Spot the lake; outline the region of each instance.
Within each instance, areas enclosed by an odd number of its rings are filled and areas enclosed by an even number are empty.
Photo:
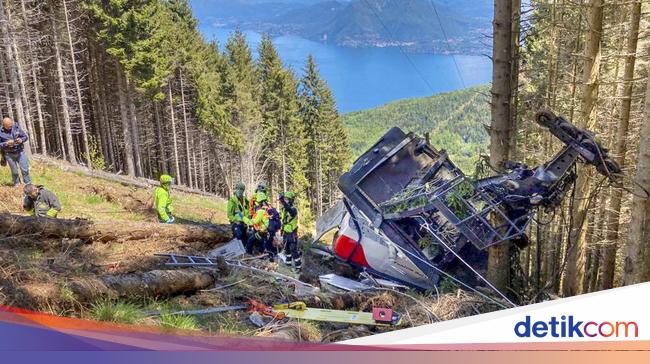
[[[372,108],[400,99],[428,96],[435,94],[491,82],[491,61],[485,56],[455,56],[424,54],[404,54],[397,48],[347,48],[311,41],[298,36],[280,36],[273,40],[284,63],[300,75],[309,54],[314,56],[322,76],[328,83],[335,95],[339,109],[342,113]],[[202,24],[198,27],[207,39],[216,39],[222,49],[233,30]],[[255,51],[262,38],[261,34],[251,31],[244,31],[250,45]],[[454,58],[460,71],[461,77],[454,63]]]

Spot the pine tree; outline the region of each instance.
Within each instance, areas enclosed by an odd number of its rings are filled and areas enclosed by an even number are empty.
[[[648,193],[650,189],[650,79],[648,77],[643,114],[643,122],[640,132],[640,143],[637,158],[637,166],[634,179],[635,183],[634,194],[631,210],[632,221],[630,223],[629,235],[626,242],[626,257],[624,262],[623,285],[628,285],[650,281],[650,249],[648,245],[650,238],[650,197]]]
[[[306,197],[308,182],[305,174],[308,162],[307,155],[307,139],[305,129],[299,115],[299,108],[297,94],[297,83],[292,72],[284,68],[270,37],[266,36],[262,41],[259,48],[258,74],[261,91],[261,101],[263,124],[263,134],[265,155],[270,158],[271,162],[267,164],[267,180],[277,181],[276,189],[284,191],[290,190],[297,193],[301,219],[309,221],[309,201]]]
[[[308,140],[306,144],[309,161],[309,167],[307,173],[310,185],[308,192],[314,213],[319,216],[323,213],[325,208],[332,204],[338,178],[348,165],[351,152],[332,94],[325,81],[320,77],[314,57],[309,55],[299,89],[300,107],[300,116],[305,129]]]
[[[226,66],[223,72],[223,95],[227,112],[231,123],[238,131],[241,142],[233,152],[238,162],[234,169],[238,169],[239,178],[249,186],[255,185],[264,179],[262,128],[262,120],[259,103],[259,89],[252,52],[246,41],[244,34],[238,30],[231,35],[226,45]]]
[[[495,15],[494,26],[493,51],[492,115],[490,130],[491,141],[490,146],[490,163],[497,168],[502,168],[503,161],[512,160],[515,154],[516,136],[516,128],[512,105],[513,83],[513,61],[512,57],[513,51],[513,25],[513,3],[519,5],[519,1],[507,0],[496,0],[494,10]],[[510,242],[504,243],[490,247],[488,260],[487,277],[499,290],[504,290],[510,285]]]

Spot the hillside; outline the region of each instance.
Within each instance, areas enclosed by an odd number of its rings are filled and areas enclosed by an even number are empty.
[[[489,137],[483,125],[489,125],[490,115],[490,110],[487,98],[490,91],[486,85],[428,97],[397,101],[374,109],[350,113],[343,115],[343,120],[355,158],[364,152],[391,127],[397,126],[406,131],[410,131],[422,134],[430,132],[431,143],[438,149],[446,149],[455,163],[466,172],[471,172],[479,152],[487,152]]]
[[[410,51],[421,52],[471,54],[484,53],[489,46],[480,42],[479,34],[490,32],[492,14],[492,2],[484,0],[476,1],[463,0],[459,1],[434,0],[435,10],[430,0],[358,0],[344,1],[340,0],[282,1],[274,0],[242,1],[220,0],[214,1],[192,0],[191,4],[200,21],[235,26],[278,35],[285,34],[299,35],[306,38],[347,47],[384,47],[399,46]],[[447,42],[447,37],[452,45],[451,51]],[[443,23],[441,28],[437,18]]]
[[[153,191],[95,178],[90,178],[80,172],[67,172],[59,167],[70,168],[77,168],[66,162],[41,157],[31,161],[31,175],[34,183],[42,185],[56,193],[64,208],[58,217],[65,219],[74,219],[78,218],[104,220],[150,222],[156,222],[155,213],[152,208],[153,202],[152,195]],[[181,220],[205,223],[223,223],[227,222],[225,211],[225,201],[216,197],[210,197],[176,191],[173,194],[177,217]],[[0,213],[25,214],[22,210],[22,188],[12,188],[8,183],[11,179],[9,168],[0,168]]]
[[[61,168],[71,166],[55,160],[39,158],[32,163],[33,179],[57,193],[64,207],[59,219],[40,221],[41,226],[57,224],[107,226],[126,235],[116,233],[87,238],[51,236],[44,233],[0,232],[0,304],[63,316],[116,323],[137,325],[144,330],[164,333],[179,329],[199,331],[203,334],[224,334],[244,336],[266,336],[301,341],[330,342],[388,331],[395,328],[365,327],[348,329],[340,324],[299,320],[284,321],[257,328],[249,322],[249,313],[244,310],[190,316],[176,311],[240,305],[250,298],[269,304],[298,299],[292,285],[281,283],[272,276],[259,273],[268,270],[292,274],[285,268],[256,259],[245,262],[257,268],[258,272],[242,269],[221,269],[214,272],[196,269],[170,269],[154,254],[169,252],[191,255],[204,255],[230,237],[230,227],[221,225],[226,221],[224,201],[210,196],[174,192],[174,201],[178,224],[171,225],[155,224],[155,216],[149,205],[151,191],[87,176],[80,169],[75,172],[65,171]],[[419,307],[412,307],[411,297],[379,291],[357,294],[353,297],[323,290],[313,297],[300,297],[314,307],[354,310],[364,310],[377,302],[386,302],[400,312],[410,312],[400,328],[416,326],[431,322],[431,313],[443,320],[473,315],[481,298],[467,293],[446,293],[437,297],[416,294]],[[15,230],[34,223],[33,219],[21,217],[22,190],[6,183],[10,180],[8,168],[0,168],[0,221],[16,221],[9,230]],[[305,269],[300,279],[318,285],[317,275],[334,272],[343,273],[347,268],[306,251],[304,257]],[[218,240],[206,239],[202,240],[171,238],[170,231],[209,228],[228,233]],[[486,312],[495,309],[489,305],[480,305],[479,310]],[[160,316],[147,315],[151,309],[163,312]]]

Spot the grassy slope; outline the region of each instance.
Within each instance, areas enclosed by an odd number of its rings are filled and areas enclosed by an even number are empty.
[[[453,161],[467,172],[473,170],[473,164],[478,153],[487,151],[489,139],[488,134],[483,126],[489,124],[490,110],[487,98],[489,87],[485,85],[423,98],[417,98],[398,101],[374,109],[344,114],[343,120],[356,158],[368,149],[391,127],[397,126],[408,132],[411,131],[420,134],[430,131],[431,143],[439,149],[446,149],[450,154]]]
[[[43,185],[56,193],[62,203],[63,209],[59,217],[64,218],[83,218],[101,220],[108,220],[155,221],[155,215],[151,209],[153,201],[151,191],[125,186],[120,184],[65,171],[39,162],[31,162],[31,172],[33,183]],[[221,199],[177,192],[173,192],[176,216],[183,219],[201,222],[226,223],[225,209],[225,202]],[[22,213],[22,188],[14,188],[10,185],[11,175],[8,167],[0,168],[0,212]]]
[[[269,328],[258,329],[250,324],[247,311],[238,311],[196,316],[175,315],[165,314],[159,317],[146,317],[143,310],[160,310],[167,313],[178,310],[237,305],[241,304],[251,297],[268,304],[278,303],[293,295],[293,286],[276,281],[269,276],[246,270],[235,270],[218,278],[218,285],[237,284],[223,290],[170,297],[153,297],[139,296],[112,300],[107,297],[88,304],[78,302],[68,285],[80,278],[147,271],[160,268],[161,260],[153,257],[153,253],[174,251],[183,254],[204,255],[210,244],[179,243],[154,238],[136,241],[87,244],[76,239],[49,239],[44,242],[27,235],[0,238],[0,303],[58,315],[168,329],[202,330],[207,333],[228,334],[251,336],[268,336],[270,332]],[[128,220],[143,221],[156,219],[149,209],[132,211],[134,201],[145,205],[151,198],[151,192],[76,174],[37,162],[32,165],[34,182],[45,185],[57,193],[62,201],[64,209],[61,216],[65,218],[87,218],[119,221]],[[416,326],[430,322],[429,309],[443,320],[475,314],[480,297],[459,298],[457,293],[442,294],[440,298],[412,293],[422,305],[414,305],[412,299],[383,292],[356,295],[353,302],[348,302],[322,291],[316,301],[326,308],[354,310],[367,310],[371,305],[390,306],[400,312],[408,312],[404,320],[404,327]],[[177,215],[187,220],[225,222],[225,201],[190,194],[174,193]],[[322,337],[327,342],[351,338],[394,329],[390,328],[377,328],[372,331],[340,330],[342,325],[294,320],[280,327],[291,329],[294,336],[303,340],[320,341]],[[0,212],[21,213],[22,190],[8,185],[11,176],[7,167],[0,169]],[[307,271],[313,278],[320,274],[336,271],[332,261],[306,252],[303,259]],[[258,269],[280,269],[258,261]],[[478,309],[490,311],[494,309],[484,305]]]

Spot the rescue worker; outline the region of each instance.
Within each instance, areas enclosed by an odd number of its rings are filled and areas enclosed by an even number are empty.
[[[302,267],[301,252],[298,243],[298,212],[295,206],[295,193],[291,191],[288,191],[280,195],[279,201],[281,205],[280,216],[282,227],[282,233],[287,266],[293,264],[293,266],[295,271],[300,272]]]
[[[280,220],[279,215],[275,209],[268,203],[268,198],[265,192],[260,191],[255,194],[255,205],[254,212],[250,218],[244,216],[243,220],[248,226],[252,227],[252,232],[248,239],[246,246],[247,253],[252,255],[255,247],[261,253],[266,253],[269,257],[269,261],[274,262],[275,260],[276,250],[273,246],[273,237],[280,227]]]
[[[248,228],[244,221],[244,217],[250,218],[249,210],[247,208],[249,205],[249,201],[245,193],[246,186],[243,182],[239,182],[235,187],[233,195],[229,199],[227,205],[227,216],[232,228],[233,237],[245,243],[247,242],[247,232]]]
[[[38,186],[31,184],[26,184],[23,190],[25,195],[23,203],[23,208],[33,216],[40,217],[47,217],[56,218],[61,209],[61,205],[56,195],[42,186]]]
[[[267,195],[267,188],[265,183],[264,182],[260,182],[257,186],[253,193],[253,194],[249,202],[249,215],[251,216],[254,214],[256,202],[256,197],[258,192],[263,192]]]
[[[255,192],[256,193],[261,192],[268,193],[266,184],[264,182],[260,182],[257,186]]]
[[[154,204],[157,214],[158,219],[161,223],[172,224],[175,220],[173,215],[173,210],[171,194],[170,190],[174,180],[171,176],[167,175],[161,175],[160,180],[160,186],[155,189],[154,196]]]
[[[31,179],[29,173],[29,167],[27,155],[24,149],[24,144],[28,139],[27,134],[10,118],[7,117],[2,120],[2,126],[0,126],[0,150],[2,157],[3,165],[8,162],[12,175],[12,182],[16,187],[21,183],[20,176],[22,174],[23,183],[27,184],[31,184]]]

